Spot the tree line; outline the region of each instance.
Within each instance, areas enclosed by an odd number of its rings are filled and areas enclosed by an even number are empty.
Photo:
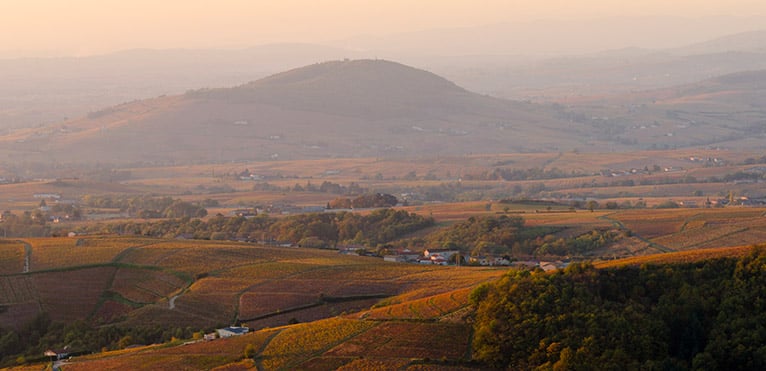
[[[86,195],[82,199],[83,204],[90,207],[119,209],[122,212],[127,212],[131,217],[146,218],[172,218],[195,217],[200,218],[207,216],[207,210],[199,203],[192,203],[169,197],[135,196],[131,197],[127,196],[119,197]]]
[[[262,242],[288,242],[294,245],[310,247],[334,247],[340,244],[356,244],[373,247],[393,241],[405,235],[434,225],[434,219],[405,211],[390,209],[379,209],[364,215],[348,212],[302,214],[278,218],[264,214],[249,218],[241,216],[231,217],[217,215],[206,220],[188,218],[180,218],[149,222],[138,222],[132,221],[83,227],[83,232],[94,233],[132,234],[154,237],[174,238],[181,236],[196,239],[221,240],[242,240]]]

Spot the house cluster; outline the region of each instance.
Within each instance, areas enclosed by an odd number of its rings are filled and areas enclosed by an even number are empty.
[[[469,258],[469,263],[477,265],[486,266],[507,266],[511,265],[511,261],[508,257],[486,256],[473,256]]]
[[[689,159],[690,162],[700,163],[704,163],[707,166],[721,166],[725,165],[725,161],[724,160],[717,157],[706,157],[690,156]]]
[[[425,249],[422,254],[405,248],[396,251],[392,254],[383,257],[384,261],[391,262],[398,262],[424,264],[444,265],[457,264],[456,256],[460,252],[456,250],[442,249]]]
[[[394,253],[383,257],[386,262],[396,262],[437,265],[450,265],[465,264],[466,262],[458,250],[444,249],[425,249],[422,254],[415,252],[405,248],[398,250]],[[494,266],[508,266],[512,262],[506,257],[499,257],[481,256],[479,257],[470,257],[468,262],[475,265]]]
[[[395,262],[419,264],[448,265],[456,265],[459,260],[462,265],[467,262],[462,258],[458,259],[460,252],[456,250],[442,249],[430,249],[424,250],[422,254],[404,248],[396,251],[392,254],[384,256],[384,261],[389,262]],[[549,271],[566,268],[569,263],[568,261],[550,261],[528,260],[513,260],[508,256],[470,256],[467,261],[468,265],[485,266],[509,266],[518,269],[532,269],[539,268],[545,271]]]
[[[634,175],[641,175],[641,174],[645,175],[650,173],[648,169],[645,168],[643,169],[632,168],[628,170],[614,170],[610,169],[601,171],[601,176],[608,177],[618,177]]]

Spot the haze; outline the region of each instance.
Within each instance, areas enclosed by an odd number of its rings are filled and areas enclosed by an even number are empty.
[[[480,1],[448,1],[424,0],[415,2],[402,0],[374,1],[333,0],[317,2],[301,0],[267,1],[229,0],[212,4],[208,1],[194,0],[157,2],[148,0],[122,1],[76,0],[67,1],[45,0],[9,0],[3,2],[3,10],[0,14],[0,57],[46,56],[83,56],[136,48],[237,48],[269,43],[292,42],[331,43],[368,35],[386,35],[431,29],[471,27],[510,22],[529,22],[539,20],[582,20],[624,16],[703,17],[699,30],[714,28],[722,34],[745,31],[757,27],[759,20],[766,12],[766,3],[755,0],[726,1],[698,0],[623,2],[604,0],[566,1],[560,0],[526,1],[488,0]],[[712,35],[700,35],[700,40],[681,40],[677,42],[701,41]],[[652,24],[648,24],[644,32],[651,32]],[[719,17],[727,17],[724,23]]]

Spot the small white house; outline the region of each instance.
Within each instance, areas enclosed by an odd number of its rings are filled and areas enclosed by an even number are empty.
[[[211,341],[216,339],[217,337],[217,333],[215,332],[212,333],[204,334],[203,339],[206,341]]]
[[[219,338],[226,338],[234,336],[239,336],[249,333],[249,327],[232,327],[228,327],[216,330]]]

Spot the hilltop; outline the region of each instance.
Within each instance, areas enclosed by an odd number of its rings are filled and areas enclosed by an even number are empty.
[[[507,101],[471,93],[434,74],[393,62],[378,60],[356,60],[320,63],[292,70],[233,88],[195,90],[179,96],[167,96],[123,104],[94,112],[83,118],[48,127],[14,132],[2,138],[8,157],[28,160],[95,163],[175,163],[276,159],[442,155],[481,152],[528,152],[568,150],[579,147],[593,147],[585,127],[558,119],[549,109],[533,104]]]

